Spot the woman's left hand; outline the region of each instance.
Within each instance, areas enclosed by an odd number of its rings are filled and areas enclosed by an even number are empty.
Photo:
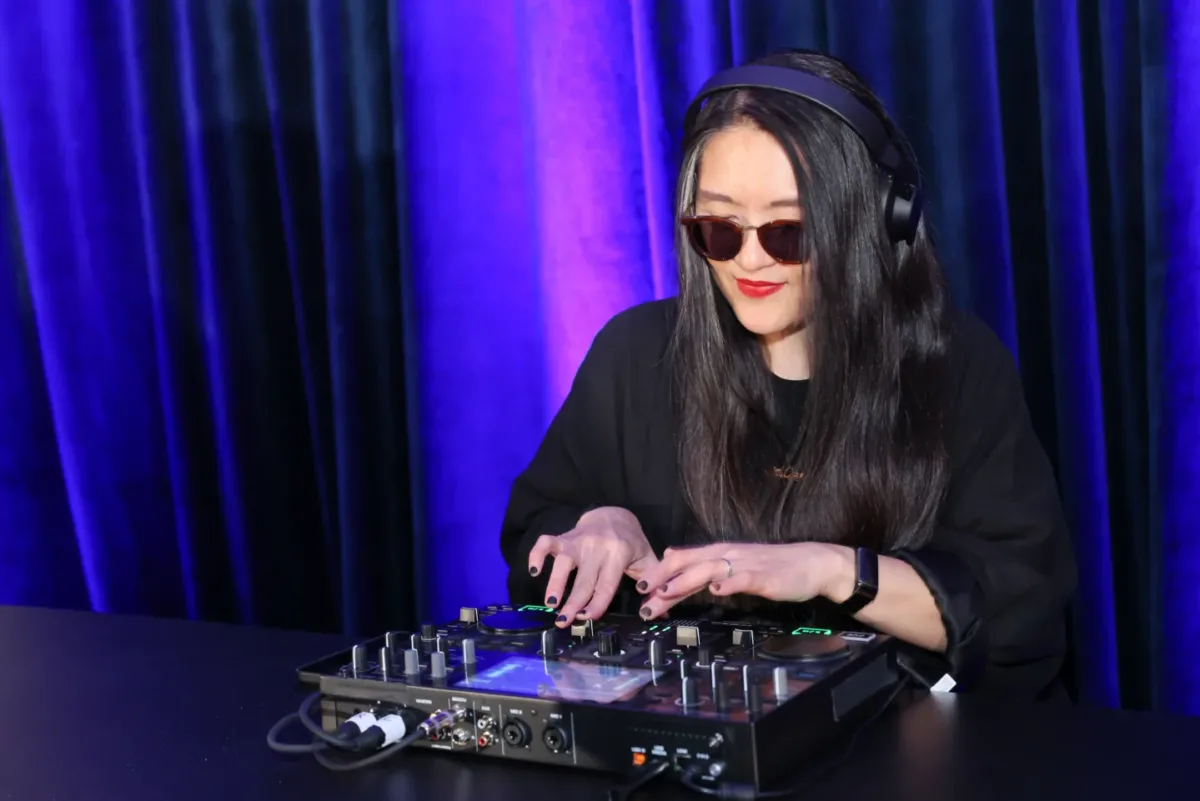
[[[658,617],[686,598],[707,587],[713,595],[749,594],[776,601],[803,602],[825,593],[828,585],[836,577],[839,565],[836,548],[822,543],[805,542],[785,544],[720,543],[693,548],[667,549],[662,560],[645,571],[637,588],[648,596],[639,614],[646,619]]]

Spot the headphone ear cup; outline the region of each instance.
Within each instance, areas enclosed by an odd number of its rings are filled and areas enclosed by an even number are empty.
[[[911,245],[915,237],[920,219],[922,200],[920,193],[914,186],[905,182],[896,180],[888,173],[881,171],[879,187],[881,207],[884,223],[891,241],[895,243],[903,241]]]

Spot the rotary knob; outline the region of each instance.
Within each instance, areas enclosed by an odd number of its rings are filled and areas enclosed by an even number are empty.
[[[420,652],[415,649],[406,649],[403,656],[404,662],[404,671],[405,675],[411,677],[419,675],[421,671],[420,660]]]
[[[422,640],[435,640],[437,635],[436,626],[432,623],[422,623],[420,635]]]
[[[355,644],[352,649],[352,672],[356,676],[367,671],[367,652],[365,646],[361,644]]]
[[[619,655],[620,651],[618,636],[617,632],[613,630],[606,630],[601,633],[598,648],[598,655],[603,656],[610,657]]]
[[[385,645],[380,650],[380,660],[379,662],[380,672],[385,682],[390,677],[394,670],[393,661],[393,651],[389,646]]]
[[[721,712],[727,712],[729,708],[728,693],[724,682],[719,682],[714,687],[714,692],[713,696],[716,709]]]
[[[665,663],[663,655],[663,646],[661,640],[655,638],[650,642],[649,651],[649,663],[652,668],[662,667]]]
[[[699,704],[694,681],[691,677],[685,677],[681,683],[681,704],[685,707],[690,707]]]
[[[787,668],[780,666],[773,669],[773,687],[776,700],[781,703],[787,700],[789,695],[788,677]]]

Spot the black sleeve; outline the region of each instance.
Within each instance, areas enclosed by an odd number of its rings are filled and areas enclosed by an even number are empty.
[[[627,312],[615,316],[597,334],[576,375],[567,396],[550,425],[531,462],[514,481],[501,530],[500,550],[509,569],[508,588],[512,604],[541,604],[550,570],[550,559],[537,578],[528,575],[528,556],[536,540],[543,534],[557,535],[571,530],[585,511],[602,506],[621,505],[615,494],[623,483],[618,437],[629,334]]]
[[[909,563],[929,586],[940,609],[948,637],[947,658],[951,675],[963,688],[1035,697],[1054,684],[1066,654],[1067,607],[1076,583],[1076,562],[1056,483],[1049,461],[1033,430],[1014,360],[999,340],[977,320],[960,333],[970,345],[959,369],[957,400],[951,429],[953,474],[940,521],[930,544],[916,551],[895,554]]]

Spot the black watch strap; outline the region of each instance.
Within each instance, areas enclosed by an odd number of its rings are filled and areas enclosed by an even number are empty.
[[[860,547],[856,550],[856,580],[854,590],[848,599],[840,605],[841,609],[849,615],[856,614],[873,601],[877,597],[879,584],[878,571],[878,555],[869,549]]]

